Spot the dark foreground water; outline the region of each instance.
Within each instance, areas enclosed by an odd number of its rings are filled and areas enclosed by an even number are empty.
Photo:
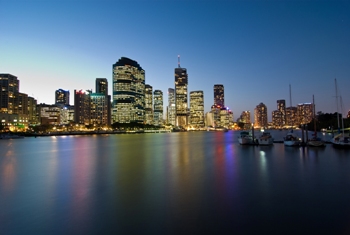
[[[50,137],[0,140],[0,234],[350,234],[350,150],[335,149],[330,145],[322,149],[284,147],[282,143],[267,147],[259,146],[240,146],[237,141],[238,132],[191,132],[185,133]]]

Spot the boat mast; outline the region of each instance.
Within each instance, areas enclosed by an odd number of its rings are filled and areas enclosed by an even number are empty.
[[[336,96],[336,100],[337,114],[338,131],[339,134],[340,132],[340,127],[339,118],[338,103],[338,94],[337,81],[335,77],[335,82]]]
[[[313,117],[314,121],[313,119],[314,123],[314,134],[315,140],[317,138],[316,123],[315,107],[314,95],[313,96]]]
[[[292,123],[292,129],[293,131],[294,119],[294,115],[292,115],[292,101],[291,90],[291,86],[289,83],[289,88],[290,102],[290,108]]]
[[[341,110],[342,118],[341,116],[342,124],[342,133],[344,137],[344,124],[343,111],[342,100],[342,96],[340,96],[340,102]]]

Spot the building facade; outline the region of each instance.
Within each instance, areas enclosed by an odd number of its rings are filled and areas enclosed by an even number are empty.
[[[297,111],[297,107],[290,106],[292,107],[287,107],[286,110],[286,126],[289,127],[298,126],[299,124],[298,125]]]
[[[254,126],[263,128],[268,127],[267,110],[267,108],[265,104],[261,103],[258,105],[257,105],[254,111],[255,116],[254,118],[255,122]]]
[[[214,105],[219,106],[222,108],[223,107],[225,107],[224,100],[224,86],[221,84],[215,84],[214,87]]]
[[[172,88],[168,88],[168,100],[167,117],[167,122],[173,126],[177,125],[176,124],[176,120],[175,115],[176,117],[175,100],[175,90]]]
[[[96,78],[95,85],[95,93],[104,94],[104,95],[108,95],[108,82],[106,78]]]
[[[154,125],[159,126],[163,124],[163,92],[160,90],[155,90],[154,93]]]
[[[0,74],[0,112],[3,113],[13,114],[17,114],[16,110],[18,106],[18,103],[16,106],[15,99],[19,92],[19,81],[16,76],[9,74]]]
[[[67,91],[62,89],[59,89],[55,91],[55,104],[61,107],[63,107],[70,104],[70,93],[67,89]]]
[[[91,100],[90,96],[92,92],[90,91],[92,90],[74,90],[74,105],[75,115],[74,120],[76,124],[86,125],[90,125],[91,109],[90,111],[91,104]]]
[[[175,118],[176,122],[175,125],[183,128],[187,127],[188,123],[188,76],[186,68],[177,67],[179,68],[175,68],[175,111]]]
[[[113,95],[112,114],[113,122],[124,123],[129,123],[133,122],[138,123],[145,123],[145,72],[139,64],[135,61],[125,57],[121,57],[113,66]]]
[[[150,85],[146,84],[145,87],[145,124],[152,125],[154,124],[153,105],[153,87]]]
[[[296,122],[300,125],[307,124],[311,122],[313,118],[313,104],[311,103],[301,103],[303,104],[298,104],[297,109],[298,122]]]
[[[203,91],[191,91],[190,94],[190,123],[191,127],[195,128],[199,128],[204,127],[205,123],[204,118],[204,95]]]
[[[280,127],[282,127],[286,125],[286,105],[285,100],[277,100],[277,109],[280,113],[280,115],[278,115],[275,117],[280,116],[280,120],[278,122]]]

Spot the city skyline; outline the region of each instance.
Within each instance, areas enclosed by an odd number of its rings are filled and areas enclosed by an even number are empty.
[[[292,87],[292,105],[296,106],[300,103],[312,102],[312,95],[315,95],[316,111],[336,113],[334,79],[337,78],[339,90],[343,101],[343,115],[350,109],[350,95],[346,89],[350,84],[349,74],[350,34],[350,17],[347,13],[350,9],[350,3],[341,1],[333,2],[235,2],[222,1],[217,4],[212,1],[165,2],[151,1],[114,2],[104,1],[100,2],[90,1],[81,6],[79,2],[41,2],[1,1],[0,11],[3,16],[0,27],[7,35],[1,39],[0,72],[15,75],[20,81],[20,90],[42,103],[53,104],[55,100],[55,91],[59,89],[69,90],[72,95],[74,90],[92,90],[95,78],[107,78],[108,83],[112,84],[112,65],[122,57],[128,57],[138,62],[145,71],[145,81],[155,89],[163,91],[163,100],[168,100],[167,93],[168,88],[174,88],[174,70],[176,66],[177,55],[181,54],[181,66],[187,69],[188,77],[188,95],[191,91],[202,90],[204,94],[205,113],[209,111],[213,101],[213,84],[222,84],[225,88],[225,103],[234,113],[235,121],[243,111],[249,110],[252,114],[256,106],[262,102],[267,106],[268,121],[272,121],[271,116],[272,111],[277,109],[277,100],[286,100],[286,107],[290,105],[289,94],[289,83]],[[130,10],[138,17],[127,17]],[[114,7],[119,10],[110,17]],[[111,84],[107,92],[113,94]],[[74,103],[73,96],[70,96],[70,104]],[[173,13],[181,10],[180,16]],[[125,20],[126,24],[115,24]],[[96,16],[90,16],[96,9]]]

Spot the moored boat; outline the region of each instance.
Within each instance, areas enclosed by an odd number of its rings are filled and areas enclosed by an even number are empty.
[[[315,106],[314,95],[313,98],[313,117],[314,127],[314,131],[313,138],[307,141],[307,145],[311,147],[324,147],[326,146],[325,143],[321,138],[317,137],[316,119],[315,110]]]
[[[263,132],[263,133],[258,139],[259,146],[260,145],[272,145],[274,141],[274,139],[270,133],[268,132]]]
[[[240,136],[238,138],[239,143],[242,145],[251,145],[255,144],[255,141],[252,135],[247,131],[242,131],[240,134]]]
[[[299,146],[300,144],[300,138],[297,137],[293,132],[289,132],[284,138],[284,145],[287,146]]]

